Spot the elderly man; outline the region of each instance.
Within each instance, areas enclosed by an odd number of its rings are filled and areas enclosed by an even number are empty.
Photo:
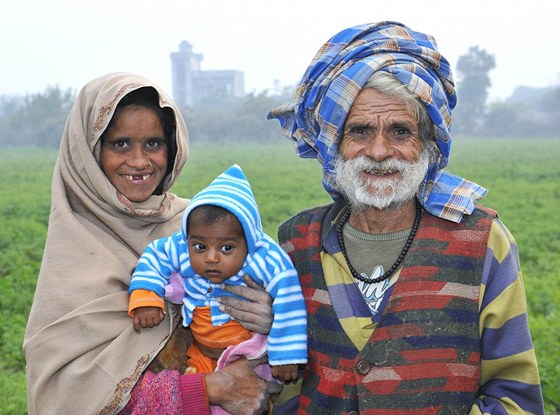
[[[526,302],[515,241],[494,211],[474,204],[487,193],[483,187],[445,171],[450,151],[450,122],[456,99],[450,68],[431,36],[416,32],[397,22],[384,22],[348,28],[333,37],[318,51],[296,92],[296,102],[273,110],[268,118],[279,118],[284,133],[296,142],[300,157],[316,157],[323,166],[323,184],[335,203],[299,213],[280,226],[279,239],[298,269],[308,312],[309,360],[300,389],[288,387],[276,404],[277,413],[338,414],[542,414],[544,410],[536,359],[528,327]]]

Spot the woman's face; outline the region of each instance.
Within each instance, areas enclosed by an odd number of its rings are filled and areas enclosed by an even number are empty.
[[[167,170],[167,143],[164,133],[162,124],[158,116],[152,109],[137,105],[129,105],[116,112],[109,128],[105,134],[101,147],[101,168],[113,186],[129,200],[135,202],[143,202],[151,196],[160,184],[164,177]]]

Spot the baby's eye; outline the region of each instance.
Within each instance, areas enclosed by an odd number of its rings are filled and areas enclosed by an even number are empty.
[[[233,251],[234,247],[231,245],[225,245],[221,247],[221,251],[226,254],[231,253]]]
[[[200,243],[194,243],[193,246],[197,251],[202,251],[206,249],[204,248],[206,248],[204,244]]]

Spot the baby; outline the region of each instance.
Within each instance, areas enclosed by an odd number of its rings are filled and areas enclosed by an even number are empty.
[[[234,165],[216,178],[212,183],[193,198],[185,211],[182,223],[182,230],[168,237],[152,241],[140,258],[131,280],[129,313],[134,319],[135,331],[159,324],[164,318],[164,295],[171,278],[178,272],[184,278],[182,304],[183,324],[191,328],[194,340],[187,352],[187,372],[209,372],[215,370],[218,358],[226,348],[251,339],[253,334],[219,310],[219,305],[213,298],[229,294],[220,288],[221,283],[237,285],[244,284],[242,275],[248,275],[255,281],[264,286],[272,298],[273,322],[266,343],[267,354],[273,377],[288,382],[297,380],[299,365],[307,362],[306,310],[297,274],[289,257],[272,238],[263,232],[258,208],[249,183],[240,167]]]

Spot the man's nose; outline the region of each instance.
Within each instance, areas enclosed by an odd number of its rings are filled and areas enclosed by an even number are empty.
[[[366,145],[364,151],[365,155],[369,157],[373,160],[379,162],[383,161],[390,157],[394,156],[394,150],[389,139],[381,132],[379,132],[372,136]]]

